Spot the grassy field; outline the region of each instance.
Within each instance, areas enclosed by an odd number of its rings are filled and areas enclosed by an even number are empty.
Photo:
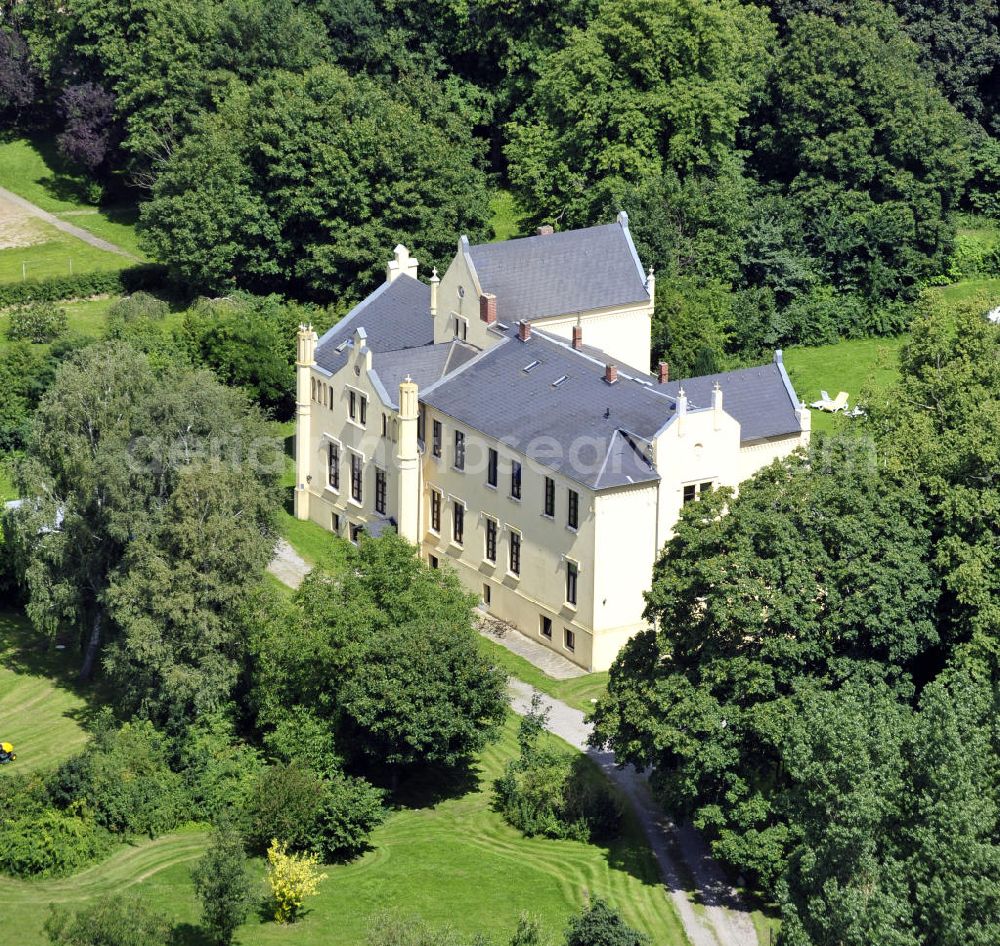
[[[71,235],[63,233],[47,224],[39,221],[32,225],[37,228],[39,241],[30,245],[0,249],[0,282],[16,282],[91,272],[120,270],[135,263],[127,257],[93,247]]]
[[[43,769],[57,764],[82,746],[86,738],[81,723],[88,711],[85,699],[73,687],[62,652],[41,647],[33,640],[24,615],[0,609],[0,740],[13,742],[19,758],[15,763],[0,768],[0,779],[12,773]]]
[[[587,713],[592,710],[595,702],[606,693],[608,678],[607,672],[591,673],[568,680],[557,680],[544,673],[527,660],[487,637],[481,637],[481,648],[493,663],[503,669],[510,675],[529,684],[539,691]]]
[[[54,214],[117,245],[139,257],[143,255],[138,245],[135,231],[136,209],[131,206],[98,206],[89,199],[84,178],[61,161],[51,140],[46,138],[25,139],[15,138],[0,142],[0,186],[23,197],[42,209]]]
[[[498,241],[524,235],[525,224],[524,219],[525,215],[511,192],[504,190],[497,190],[490,201],[489,209],[490,213],[490,227],[492,231],[492,239]]]
[[[419,915],[436,924],[453,923],[465,932],[487,931],[497,944],[506,942],[522,910],[538,914],[550,935],[559,935],[569,917],[591,896],[602,896],[618,906],[630,923],[647,932],[658,946],[681,946],[687,941],[659,882],[656,865],[636,823],[628,820],[622,838],[610,847],[523,837],[491,810],[490,785],[516,751],[516,722],[510,719],[499,742],[482,754],[474,781],[463,794],[417,808],[398,810],[373,834],[371,851],[351,864],[327,867],[328,875],[305,918],[294,928],[282,928],[256,917],[239,931],[240,944],[294,943],[298,946],[362,946],[371,916],[385,909]],[[22,946],[41,946],[45,941],[41,929],[50,903],[78,904],[96,896],[132,889],[181,925],[184,943],[203,943],[195,927],[199,915],[190,880],[190,868],[205,847],[205,832],[190,830],[120,849],[110,859],[69,878],[27,882],[0,877],[0,901],[4,906],[4,936]]]
[[[947,286],[936,288],[931,291],[941,295],[945,299],[952,302],[960,302],[982,294],[992,306],[1000,305],[1000,278],[973,278],[962,280]]]
[[[898,353],[908,336],[846,340],[830,345],[786,349],[784,361],[797,395],[808,404],[820,398],[820,390],[826,390],[833,398],[841,390],[849,392],[849,406],[864,402],[865,392],[886,388],[898,379]],[[835,429],[838,425],[851,422],[838,416],[815,410],[811,413],[813,430],[826,431]]]

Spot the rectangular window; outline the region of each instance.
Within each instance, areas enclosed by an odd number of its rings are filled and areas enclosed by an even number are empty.
[[[566,585],[566,600],[569,604],[576,605],[577,601],[578,567],[576,563],[572,562],[567,562]]]
[[[454,542],[461,545],[464,540],[464,515],[465,509],[464,504],[459,501],[454,501],[453,506],[453,538]]]
[[[483,588],[483,601],[485,605],[489,606],[491,603],[491,588],[489,584],[484,583]]]
[[[359,421],[362,426],[366,426],[367,420],[367,398],[363,395],[359,397]]]
[[[358,397],[355,391],[351,390],[349,392],[349,416],[351,420],[357,420],[357,403]]]
[[[555,511],[555,482],[553,478],[549,477],[545,477],[544,504],[544,515],[548,517],[554,517]]]
[[[438,569],[439,565],[439,562],[437,557],[433,555],[428,555],[428,563],[431,569]]]
[[[552,639],[552,621],[549,617],[542,615],[540,618],[540,632],[542,636],[550,640]]]
[[[358,503],[362,503],[363,499],[362,468],[362,460],[359,454],[351,453],[351,494],[353,499]]]
[[[385,515],[386,510],[386,471],[376,466],[375,501],[375,509],[377,513]]]
[[[337,513],[332,513],[332,531],[339,536],[341,527],[341,516]]]
[[[339,445],[331,443],[328,448],[328,485],[333,489],[339,491],[340,487],[340,464]]]
[[[494,448],[489,448],[488,453],[487,480],[488,485],[495,488],[498,483],[498,453]]]
[[[383,412],[382,417],[382,425],[381,436],[385,439],[388,435],[388,415]]]
[[[440,421],[434,420],[432,423],[432,433],[433,437],[432,444],[432,453],[435,458],[440,458],[442,454],[442,426]]]
[[[713,482],[705,482],[700,485],[699,495],[703,495],[712,491],[713,486]]]
[[[509,569],[512,574],[516,575],[520,575],[521,541],[521,535],[511,530],[509,538]]]
[[[433,490],[431,492],[431,530],[436,533],[440,533],[441,527],[441,516],[442,496],[440,492]]]
[[[686,504],[695,500],[696,496],[696,486],[693,484],[688,484],[683,487],[683,503]]]
[[[521,497],[521,463],[517,461],[512,461],[511,474],[511,497],[519,500]]]
[[[360,537],[364,530],[363,526],[359,524],[352,524],[350,527],[350,541],[355,544],[358,544]]]
[[[567,628],[564,628],[564,645],[567,650],[571,651],[575,651],[575,632]]]
[[[417,424],[418,438],[422,445],[425,441],[425,412],[422,406],[421,407],[418,415]]]
[[[496,563],[497,547],[497,521],[491,518],[486,518],[485,545],[485,556],[486,560],[492,563]]]
[[[334,389],[330,387],[327,393],[327,397],[326,406],[332,410],[334,405]]]
[[[568,490],[568,510],[567,523],[570,528],[577,529],[579,522],[579,495],[577,491],[573,490]]]
[[[460,316],[455,316],[455,337],[464,341],[467,340],[468,325],[468,321],[464,318]]]
[[[454,467],[459,470],[464,470],[465,466],[465,436],[463,432],[456,430],[454,438]]]

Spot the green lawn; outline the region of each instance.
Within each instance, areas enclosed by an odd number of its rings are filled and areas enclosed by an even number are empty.
[[[828,345],[785,349],[784,361],[797,396],[808,404],[820,398],[820,391],[825,390],[834,398],[840,390],[849,392],[849,406],[864,402],[865,392],[885,389],[899,378],[898,359],[899,350],[907,339],[907,335],[889,338],[851,339]],[[848,423],[837,416],[812,410],[812,425],[814,430],[827,431],[835,429],[839,424]]]
[[[524,212],[517,203],[513,194],[509,190],[496,190],[489,203],[490,219],[489,223],[492,233],[492,240],[505,240],[514,237],[524,235]]]
[[[16,138],[0,142],[0,185],[32,202],[37,206],[122,247],[137,256],[142,256],[135,234],[136,209],[132,206],[96,206],[89,197],[84,176],[61,162],[52,139],[39,137],[32,139]]]
[[[28,246],[0,249],[0,282],[19,282],[26,278],[30,281],[44,278],[99,271],[114,271],[133,265],[135,261],[119,254],[96,248],[41,221],[32,221],[32,227],[43,241]]]
[[[503,669],[510,675],[530,685],[553,698],[558,699],[586,713],[593,709],[595,701],[606,693],[608,678],[608,672],[592,673],[568,680],[558,680],[550,677],[527,660],[487,637],[481,637],[482,650],[494,664]]]
[[[14,773],[51,767],[78,750],[87,738],[80,723],[87,713],[87,702],[73,687],[65,652],[46,648],[36,641],[23,614],[0,609],[0,740],[13,742],[18,756],[17,762],[0,767],[0,779]]]
[[[935,288],[930,291],[940,294],[945,300],[952,302],[961,302],[981,294],[987,299],[988,304],[993,306],[1000,305],[1000,278],[975,278],[962,280],[947,286]]]
[[[636,824],[628,819],[622,838],[609,849],[575,842],[523,838],[490,809],[490,785],[516,751],[516,721],[510,719],[500,742],[483,753],[477,773],[478,783],[465,794],[419,808],[396,811],[373,835],[373,850],[351,864],[327,867],[329,875],[302,922],[290,929],[254,918],[237,935],[240,944],[294,943],[298,946],[363,946],[370,917],[385,908],[420,915],[434,924],[452,923],[466,932],[487,931],[497,945],[507,941],[521,911],[538,914],[551,937],[560,936],[569,915],[579,909],[588,896],[604,896],[621,910],[630,923],[648,933],[657,946],[683,946],[687,939],[659,881],[657,868]],[[190,882],[190,866],[203,850],[205,834],[190,831],[124,848],[103,863],[70,878],[34,882],[0,879],[5,935],[21,946],[40,946],[45,942],[41,930],[49,903],[79,903],[94,896],[133,888],[181,924],[196,924],[198,913]],[[200,942],[190,926],[188,943]]]
[[[0,503],[17,498],[17,493],[12,480],[8,459],[4,457],[0,459]]]

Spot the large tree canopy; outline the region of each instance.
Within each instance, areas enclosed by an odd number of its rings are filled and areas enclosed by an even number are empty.
[[[428,764],[455,766],[465,763],[493,737],[506,712],[505,675],[491,666],[480,652],[471,616],[474,599],[463,591],[457,577],[449,571],[429,569],[406,541],[391,533],[377,539],[363,539],[359,550],[340,548],[341,559],[333,569],[314,569],[298,594],[296,608],[264,630],[257,643],[256,697],[264,722],[280,723],[295,702],[308,706],[336,729],[342,753],[377,768],[387,765],[396,771]]]
[[[885,7],[860,0],[843,19],[811,14],[794,15],[771,75],[764,113],[756,121],[754,160],[761,174],[780,183],[801,210],[807,245],[822,264],[825,279],[843,291],[854,291],[874,301],[913,293],[921,280],[939,271],[954,236],[949,211],[955,207],[969,172],[964,122],[919,63],[919,48],[899,30],[898,20]]]
[[[258,290],[274,290],[329,300],[370,287],[390,247],[403,240],[425,262],[442,261],[451,253],[457,232],[480,236],[488,198],[472,136],[438,129],[377,84],[325,65],[301,75],[281,73],[247,88],[236,86],[218,113],[205,118],[167,164],[143,213],[147,244],[181,280],[208,291],[237,286]]]
[[[931,569],[927,512],[917,490],[881,480],[868,453],[847,447],[774,464],[743,486],[737,499],[723,489],[686,508],[656,567],[646,615],[658,626],[631,639],[612,666],[608,697],[596,710],[596,739],[612,747],[619,761],[654,767],[654,787],[669,809],[689,814],[711,833],[717,855],[770,887],[780,872],[793,831],[785,806],[780,743],[790,705],[803,682],[817,680],[831,686],[856,674],[876,676],[902,695],[911,692],[910,674],[919,658],[938,641],[933,619],[938,585]]]
[[[22,496],[31,497],[11,520],[28,596],[27,612],[36,628],[47,636],[74,631],[80,637],[83,677],[90,677],[106,644],[110,644],[109,667],[123,685],[117,694],[124,709],[142,708],[158,716],[210,709],[226,698],[235,673],[220,666],[244,645],[245,634],[235,619],[235,607],[255,585],[271,551],[273,488],[281,469],[281,448],[239,392],[222,387],[209,372],[178,367],[155,372],[145,356],[118,342],[88,347],[60,367],[36,413],[17,478]],[[210,548],[203,545],[205,533],[213,535]]]
[[[534,215],[576,226],[593,222],[631,186],[669,171],[711,170],[735,145],[738,123],[744,118],[764,76],[773,32],[762,10],[731,0],[614,0],[602,4],[587,28],[571,30],[565,47],[545,58],[524,114],[511,125],[507,154],[511,181]]]

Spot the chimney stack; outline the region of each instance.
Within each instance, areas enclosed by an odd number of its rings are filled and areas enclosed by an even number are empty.
[[[531,336],[531,322],[527,320],[523,320],[519,323],[518,336],[521,342],[525,342],[529,340]]]
[[[497,321],[497,300],[495,294],[489,293],[484,293],[480,295],[480,319],[489,326]]]
[[[658,366],[658,383],[663,384],[669,382],[669,363],[661,361]]]
[[[582,326],[577,325],[572,328],[572,348],[579,350],[582,348]]]
[[[614,384],[618,378],[618,370],[617,365],[609,363],[606,365],[605,380],[608,384]]]
[[[554,234],[554,229],[552,225],[546,224],[537,227],[536,231],[536,235],[541,236],[545,236]]]

